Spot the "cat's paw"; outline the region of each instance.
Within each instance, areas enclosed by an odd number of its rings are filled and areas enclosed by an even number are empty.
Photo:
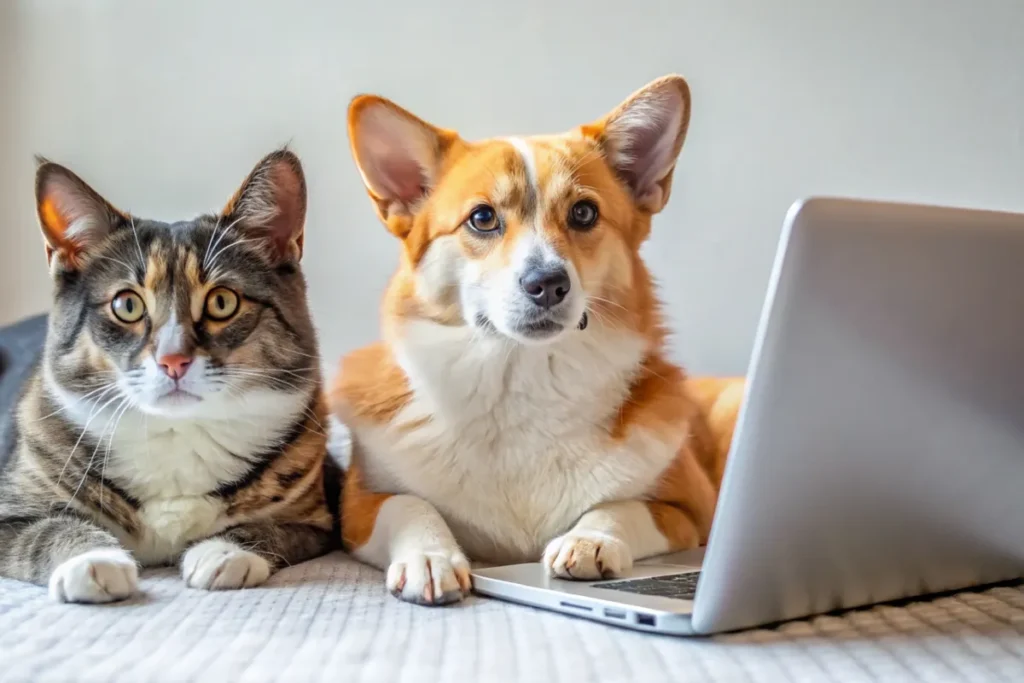
[[[545,551],[543,561],[549,575],[567,579],[592,580],[614,578],[621,576],[632,567],[633,561],[630,550],[624,542],[610,535],[591,533],[574,533],[570,532],[550,542]]]
[[[444,551],[413,552],[394,559],[387,571],[386,583],[388,590],[394,595],[405,601],[417,604],[434,606],[447,604],[459,601],[469,593],[472,587],[469,562],[460,551]]]
[[[210,590],[235,589],[253,587],[264,583],[271,574],[270,564],[261,556],[243,549],[231,542],[219,539],[208,539],[193,546],[187,550],[182,560],[182,573],[187,587]]]
[[[89,550],[64,562],[51,573],[48,588],[50,597],[58,602],[67,603],[106,603],[126,599],[138,591],[138,567],[135,561],[127,551],[115,548]]]

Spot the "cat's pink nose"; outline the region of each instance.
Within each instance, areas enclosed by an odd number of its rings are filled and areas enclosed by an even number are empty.
[[[185,375],[193,360],[191,357],[181,354],[168,354],[159,359],[158,364],[165,374],[176,381],[181,379]]]

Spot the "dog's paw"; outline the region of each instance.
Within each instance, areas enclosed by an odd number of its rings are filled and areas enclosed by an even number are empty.
[[[253,587],[264,583],[271,575],[271,567],[265,559],[230,542],[218,539],[208,539],[193,546],[186,551],[182,561],[182,573],[187,585],[192,588],[211,590],[234,589]]]
[[[121,600],[132,596],[138,590],[138,565],[127,551],[115,548],[91,550],[73,557],[59,565],[50,576],[48,588],[50,597],[58,602],[67,603],[105,603]]]
[[[386,583],[388,590],[394,595],[405,601],[423,605],[443,605],[459,601],[469,593],[472,587],[469,562],[461,552],[436,551],[410,553],[395,559],[390,565],[387,572]]]
[[[621,576],[632,567],[633,561],[629,548],[623,541],[605,534],[588,533],[580,534],[570,532],[551,541],[545,551],[543,561],[549,575],[568,579],[591,580],[615,578]]]

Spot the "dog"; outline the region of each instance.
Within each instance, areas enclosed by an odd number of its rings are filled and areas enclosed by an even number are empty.
[[[342,543],[356,558],[386,570],[387,589],[403,600],[430,606],[458,601],[471,590],[470,563],[503,564],[542,560],[552,576],[586,580],[620,576],[638,559],[706,543],[723,469],[744,387],[742,378],[690,379],[665,356],[666,333],[651,277],[638,251],[650,233],[652,216],[665,207],[690,118],[691,93],[683,77],[667,76],[642,87],[605,117],[561,135],[465,141],[454,131],[435,127],[381,96],[360,95],[349,104],[348,125],[353,156],[381,221],[402,243],[401,260],[383,300],[381,341],[346,355],[329,395],[333,412],[352,431],[353,449],[342,498]]]

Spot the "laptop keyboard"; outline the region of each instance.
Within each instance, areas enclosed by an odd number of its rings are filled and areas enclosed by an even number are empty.
[[[607,583],[601,583],[594,586],[603,589],[617,590],[630,593],[686,600],[690,600],[694,598],[700,571],[684,573],[618,581]]]

